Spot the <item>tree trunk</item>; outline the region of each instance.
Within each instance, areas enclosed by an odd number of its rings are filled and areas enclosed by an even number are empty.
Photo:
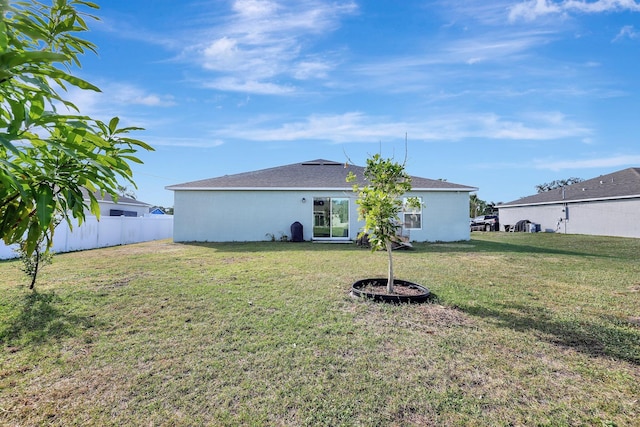
[[[387,240],[386,245],[386,249],[388,256],[388,273],[387,292],[391,294],[394,293],[394,282],[392,253],[392,242]]]
[[[33,291],[36,282],[38,271],[38,270],[40,263],[40,249],[38,245],[35,250],[34,256],[36,258],[34,270],[32,273],[32,278],[31,283],[29,289]]]

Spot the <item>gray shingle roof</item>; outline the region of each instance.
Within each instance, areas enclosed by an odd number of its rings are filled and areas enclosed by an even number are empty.
[[[117,203],[120,204],[124,204],[142,206],[150,207],[151,205],[147,203],[128,197],[124,196],[119,196]],[[116,203],[110,194],[105,192],[104,195],[100,195],[100,191],[95,191],[94,195],[98,201]],[[82,190],[85,200],[89,198],[88,194],[88,190],[83,188]]]
[[[640,197],[640,168],[629,168],[619,171],[598,177],[560,188],[529,196],[510,202],[500,205],[500,207],[505,206],[527,205],[589,200],[595,200]]]
[[[229,175],[168,186],[165,189],[176,191],[185,190],[203,190],[266,189],[351,189],[352,185],[346,182],[346,178],[349,172],[353,172],[358,178],[359,183],[362,183],[363,167],[321,159],[254,171]],[[412,186],[414,190],[424,189],[444,191],[448,190],[467,191],[476,191],[476,188],[449,182],[418,177],[412,177]]]

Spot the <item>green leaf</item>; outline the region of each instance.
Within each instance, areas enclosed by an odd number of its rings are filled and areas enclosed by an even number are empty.
[[[37,217],[40,225],[43,229],[48,227],[51,222],[55,208],[53,193],[52,189],[47,185],[42,184],[37,188],[36,209]]]
[[[94,9],[99,9],[99,6],[95,3],[84,0],[77,0],[73,3],[77,3]]]
[[[20,152],[11,141],[11,140],[7,139],[5,135],[0,134],[0,145],[9,151],[16,155],[20,155]]]
[[[44,112],[45,105],[44,104],[44,97],[41,95],[37,95],[32,98],[29,111],[29,117],[32,122],[40,118]]]
[[[90,203],[90,212],[99,218],[100,216],[100,207],[98,202],[94,195],[91,193],[89,193]]]
[[[8,41],[6,25],[5,25],[4,21],[0,20],[0,52],[3,53],[7,50]],[[3,15],[3,11],[0,10],[0,14],[1,12]]]
[[[142,161],[136,157],[132,156],[124,155],[119,156],[124,159],[127,159],[138,164],[143,164],[143,161]]]
[[[57,79],[61,79],[81,89],[88,90],[92,90],[96,92],[101,92],[101,90],[96,86],[86,81],[59,70],[47,71],[46,75],[53,78]]]
[[[151,146],[144,142],[136,139],[126,138],[120,138],[119,141],[128,143],[129,144],[134,145],[146,150],[147,151],[155,151],[155,149]]]
[[[116,133],[117,127],[120,119],[118,117],[114,117],[110,120],[109,124],[109,128],[110,134],[112,134]]]
[[[36,222],[32,222],[29,227],[28,234],[25,243],[25,251],[27,255],[31,255],[34,251],[37,246],[39,241],[39,237],[42,235],[43,231]]]
[[[70,58],[66,55],[52,52],[40,51],[35,51],[31,52],[7,52],[0,55],[0,67],[6,69],[13,68],[19,65],[30,63],[43,63],[64,62]]]
[[[11,107],[13,118],[7,130],[8,134],[17,134],[21,128],[24,122],[25,118],[25,106],[21,103],[11,99],[8,100]]]

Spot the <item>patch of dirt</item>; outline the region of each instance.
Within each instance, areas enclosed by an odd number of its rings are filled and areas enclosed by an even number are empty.
[[[420,322],[421,322],[427,325],[443,327],[460,326],[470,325],[472,322],[470,318],[463,312],[457,309],[435,304],[423,304],[415,308],[420,315]]]

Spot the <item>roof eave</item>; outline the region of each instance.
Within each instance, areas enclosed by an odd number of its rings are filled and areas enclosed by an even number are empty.
[[[507,204],[497,205],[498,208],[505,207],[521,207],[539,205],[548,205],[570,203],[595,202],[593,201],[609,201],[614,200],[629,199],[640,198],[640,194],[635,195],[620,196],[608,197],[587,198],[581,199],[570,199],[541,202],[525,203],[511,204]]]
[[[352,191],[353,187],[186,187],[168,186],[164,189],[172,191]],[[409,191],[456,192],[471,192],[478,191],[478,188],[472,187],[463,187],[459,188],[413,188]]]

